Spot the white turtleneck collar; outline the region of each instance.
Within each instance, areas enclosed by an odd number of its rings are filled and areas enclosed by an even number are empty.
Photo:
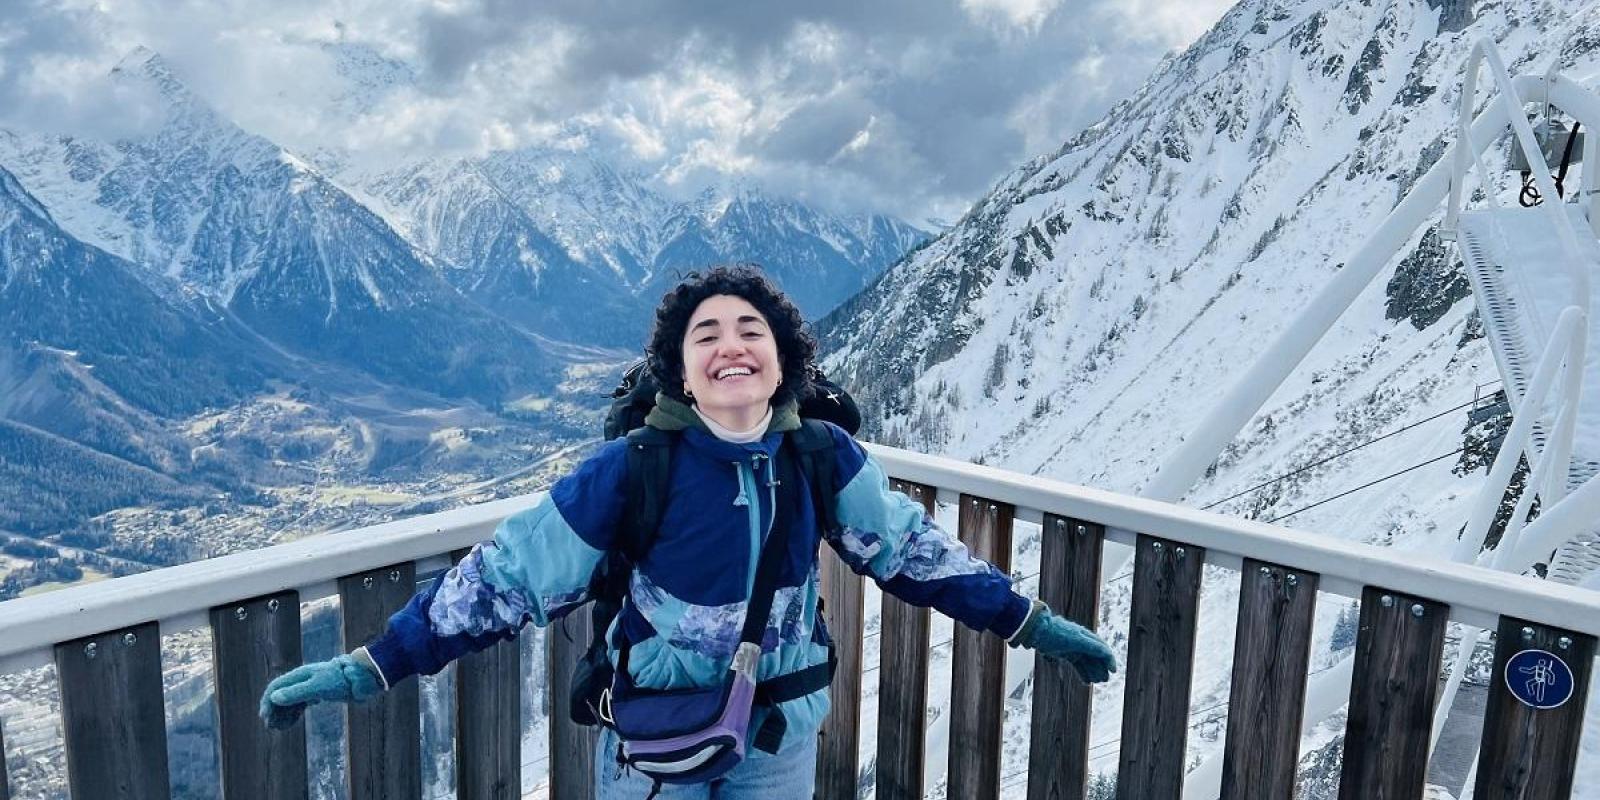
[[[697,405],[691,407],[713,435],[722,440],[734,443],[749,443],[758,441],[763,438],[771,422],[773,414],[770,404],[765,414],[754,427],[746,431],[733,431],[720,424],[702,412]]]

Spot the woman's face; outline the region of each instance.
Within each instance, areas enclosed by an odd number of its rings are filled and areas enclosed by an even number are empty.
[[[749,302],[738,296],[714,295],[701,302],[691,315],[682,345],[685,372],[684,379],[686,392],[701,411],[723,422],[723,416],[730,420],[755,424],[763,414],[782,378],[782,367],[774,336],[765,317]]]

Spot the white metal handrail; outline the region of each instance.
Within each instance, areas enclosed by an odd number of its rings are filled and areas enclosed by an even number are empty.
[[[1491,39],[1481,38],[1475,42],[1466,64],[1458,112],[1457,133],[1463,141],[1472,141],[1472,109],[1478,72],[1483,63],[1487,63],[1496,87],[1507,101],[1494,106],[1504,110],[1516,144],[1522,151],[1529,165],[1546,164],[1542,151],[1524,112],[1524,102]],[[1542,169],[1533,169],[1532,176],[1541,194],[1548,202],[1541,204],[1553,221],[1574,280],[1574,292],[1584,312],[1589,312],[1590,286],[1589,263],[1560,201],[1560,196],[1546,166]],[[1454,170],[1443,229],[1454,232],[1462,200],[1462,186],[1469,163],[1467,156],[1470,150],[1475,158],[1479,152],[1473,147],[1455,149]],[[1548,103],[1550,86],[1561,76],[1552,73],[1541,76],[1529,76],[1529,82],[1544,91]],[[1476,158],[1481,179],[1487,181],[1487,175],[1481,161]],[[1494,194],[1486,192],[1491,203]],[[1572,110],[1575,115],[1582,110]]]
[[[1236,569],[1245,557],[1320,574],[1322,591],[1355,597],[1365,585],[1392,587],[1449,604],[1454,620],[1490,628],[1501,614],[1600,636],[1600,593],[1429,557],[1334,539],[1293,529],[880,445],[867,446],[895,478],[938,487],[944,494],[966,493],[1017,506],[1017,519],[1039,523],[1047,512],[1105,525],[1108,539],[1132,545],[1136,532],[1204,547],[1209,562]],[[159,570],[0,603],[0,672],[15,671],[20,660],[58,643],[153,620],[203,624],[207,609],[288,589],[302,589],[308,598],[332,593],[335,578],[397,563],[435,559],[488,537],[501,519],[536,502],[541,495],[527,495]]]
[[[1472,123],[1470,137],[1452,142],[1436,163],[1412,185],[1411,190],[1374,231],[1352,254],[1319,294],[1305,304],[1288,325],[1165,460],[1142,494],[1157,499],[1176,500],[1188,492],[1211,464],[1372,281],[1448,197],[1459,152],[1466,146],[1475,157],[1497,139],[1512,111],[1506,92],[1496,95]],[[1600,132],[1600,97],[1564,75],[1519,75],[1509,81],[1518,97],[1538,93],[1592,129]],[[1600,141],[1590,136],[1586,151],[1600,152]],[[1600,210],[1591,207],[1591,220],[1600,227]]]
[[[1497,511],[1508,487],[1538,414],[1563,365],[1568,375],[1581,375],[1583,367],[1583,350],[1587,329],[1586,313],[1574,305],[1564,310],[1542,352],[1533,377],[1512,418],[1512,422],[1483,487],[1478,493],[1470,510],[1466,528],[1451,557],[1457,562],[1470,562],[1478,557]],[[1557,426],[1557,430],[1570,430],[1570,416],[1576,413],[1582,381],[1569,380],[1564,383],[1559,406],[1563,419]],[[1527,456],[1538,465],[1542,473],[1552,468],[1565,469],[1565,465],[1550,463],[1560,456],[1557,452],[1546,452],[1543,457],[1528,451]],[[1530,500],[1534,492],[1524,492]]]
[[[204,626],[209,608],[291,589],[300,589],[303,601],[336,594],[335,579],[397,563],[438,559],[441,567],[450,553],[490,537],[500,519],[536,503],[542,495],[531,494],[339,533],[320,535],[284,544],[7,601],[0,603],[0,674],[47,662],[51,645],[152,621],[160,622],[164,632]]]
[[[943,492],[968,494],[1015,505],[1017,519],[1038,523],[1046,512],[1105,525],[1107,539],[1133,545],[1137,532],[1205,548],[1208,563],[1238,569],[1245,557],[1320,574],[1319,590],[1359,598],[1363,586],[1389,587],[1450,605],[1451,618],[1473,626],[1494,628],[1501,614],[1600,636],[1600,593],[1433,557],[1341,540],[1284,527],[1101,490],[883,446],[868,446],[894,478],[938,487]]]

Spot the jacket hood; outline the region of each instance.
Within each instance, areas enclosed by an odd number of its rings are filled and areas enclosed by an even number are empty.
[[[690,406],[659,391],[655,399],[655,405],[646,417],[645,423],[659,430],[672,432],[696,429],[710,433],[708,429]],[[773,408],[773,415],[766,433],[779,433],[798,429],[801,423],[798,411],[798,402],[791,399],[782,405]]]

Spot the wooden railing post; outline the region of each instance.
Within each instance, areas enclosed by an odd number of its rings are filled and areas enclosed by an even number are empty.
[[[573,668],[590,644],[592,623],[592,604],[586,604],[551,624],[546,631],[549,698],[548,704],[550,799],[555,800],[590,800],[595,796],[594,774],[598,727],[579,726],[571,720],[569,711]]]
[[[1339,792],[1339,800],[1420,800],[1423,795],[1448,607],[1430,600],[1370,586],[1363,591]]]
[[[167,800],[170,793],[158,625],[153,622],[55,645],[54,654],[60,682],[69,791],[74,798],[115,798],[119,800]]]
[[[1027,799],[1032,800],[1083,800],[1090,762],[1090,687],[1067,662],[1034,657],[1034,714],[1027,758]],[[1107,535],[1104,526],[1047,513],[1043,525],[1043,551],[1038,560],[1038,597],[1063,616],[1093,631],[1099,621],[1099,585],[1101,581],[1101,550]]]
[[[520,643],[514,639],[499,643],[488,649],[462,657],[456,664],[456,772],[458,800],[515,800],[521,793],[520,731],[521,694]],[[457,562],[470,551],[462,550],[453,555]]]
[[[953,676],[948,767],[949,772],[947,797],[969,800],[998,798],[1000,778],[1000,746],[1002,742],[1006,645],[1001,638],[957,625],[955,630],[952,663]],[[1003,572],[1010,572],[1014,506],[962,494],[959,515],[960,537],[974,556],[993,562]]]
[[[1120,800],[1176,800],[1180,798],[1185,770],[1185,752],[1199,592],[1204,555],[1203,548],[1141,534],[1137,541],[1117,795]]]
[[[421,749],[419,681],[406,679],[369,702],[346,705],[347,736],[346,747],[349,800],[414,800],[421,796]],[[415,564],[407,562],[340,578],[338,584],[343,621],[342,646],[348,652],[384,632],[389,616],[407,603],[416,591]]]
[[[0,800],[9,800],[10,796],[7,772],[4,743],[3,724],[3,720],[0,720]]]
[[[880,624],[878,739],[876,770],[877,797],[881,800],[921,800],[924,794],[925,748],[931,620],[929,609],[913,606],[884,593]],[[932,516],[936,509],[936,487],[893,481],[891,487],[923,505],[926,514]]]
[[[291,591],[212,608],[209,613],[214,652],[215,691],[218,714],[223,798],[260,798],[264,800],[303,800],[308,796],[306,734],[304,720],[285,730],[272,730],[263,724],[258,712],[261,695],[270,681],[303,663],[299,593]]]
[[[1564,800],[1572,795],[1574,773],[1587,705],[1587,696],[1596,647],[1596,638],[1503,616],[1498,627],[1489,699],[1483,728],[1479,770],[1473,796],[1478,800]]]
[[[1222,800],[1293,800],[1312,631],[1319,575],[1246,559],[1243,564],[1222,781]]]
[[[1069,664],[1036,657],[1029,761],[1028,800],[1082,800],[1086,790],[1091,709],[1091,689]],[[1097,627],[1104,526],[1046,513],[1042,528],[1043,541],[1040,570],[1040,598],[1058,613],[1092,630]]]
[[[830,688],[831,710],[821,729],[819,738],[815,797],[821,800],[853,800],[857,797],[860,706],[864,592],[860,577],[853,573],[831,549],[825,547],[820,555],[821,594],[824,601],[829,631],[834,640],[837,659],[836,671]]]

